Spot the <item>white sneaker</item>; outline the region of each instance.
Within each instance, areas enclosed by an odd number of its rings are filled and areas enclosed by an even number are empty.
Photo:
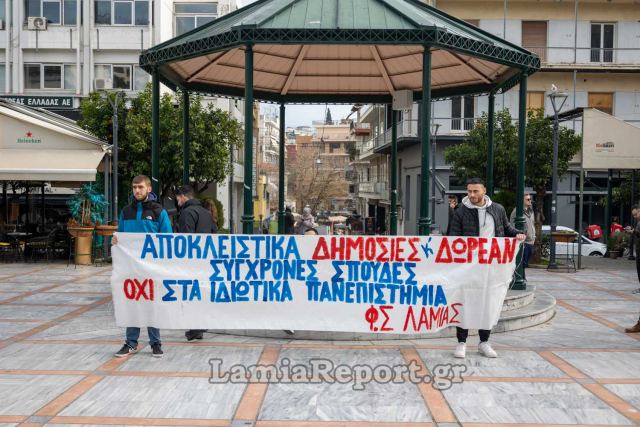
[[[456,358],[465,358],[466,354],[466,343],[460,342],[459,342],[456,347],[454,354],[455,359]]]
[[[497,357],[497,353],[495,351],[488,342],[481,342],[478,347],[479,353],[486,357],[491,358],[495,358]]]

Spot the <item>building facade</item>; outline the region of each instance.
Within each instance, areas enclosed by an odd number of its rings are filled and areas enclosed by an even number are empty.
[[[0,97],[36,107],[42,107],[73,119],[78,119],[80,100],[94,90],[109,89],[124,91],[128,96],[135,96],[150,80],[150,76],[137,65],[141,51],[207,23],[238,8],[236,0],[187,0],[0,0]],[[232,211],[237,225],[241,214],[243,172],[241,151],[234,153],[233,173],[230,178],[211,189],[209,196],[215,195],[223,204],[225,211],[225,228],[229,227],[228,213]],[[228,112],[241,124],[244,120],[244,105],[242,101],[219,98],[206,98],[205,102],[214,103],[216,107]]]
[[[571,1],[533,0],[503,0],[489,1],[437,0],[428,3],[446,12],[540,55],[542,68],[528,80],[527,108],[531,109],[544,108],[545,115],[553,115],[553,110],[548,96],[553,85],[569,95],[561,111],[582,107],[595,107],[640,128],[640,5],[635,1],[577,0]],[[431,191],[432,201],[436,203],[433,219],[436,231],[445,231],[448,219],[446,193],[463,195],[465,187],[451,172],[444,160],[444,151],[448,146],[462,142],[477,119],[488,110],[488,96],[454,98],[434,102],[432,109],[434,127],[431,128],[435,164],[429,165],[435,172],[435,195]],[[411,111],[401,112],[398,124],[400,216],[405,234],[417,234],[417,220],[419,216],[420,173],[419,114],[415,104]],[[558,224],[577,228],[578,164],[573,164],[568,173],[559,181]],[[604,209],[599,202],[606,193],[607,173],[589,172],[585,186],[585,221],[589,223],[604,223]],[[361,148],[360,158],[364,157],[371,163],[381,162],[389,154],[391,112],[382,107],[386,112],[377,115],[378,125],[384,132],[373,133]],[[518,119],[518,86],[503,95],[496,95],[496,111],[507,108],[514,119]],[[575,120],[562,124],[581,132],[581,120]],[[363,107],[358,120],[367,121],[371,113]],[[373,197],[384,197],[383,192]]]

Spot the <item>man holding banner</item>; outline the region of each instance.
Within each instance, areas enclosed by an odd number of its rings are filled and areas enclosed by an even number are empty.
[[[156,201],[156,195],[152,193],[151,180],[146,175],[139,175],[133,178],[132,185],[133,201],[121,211],[118,224],[118,232],[139,233],[172,233],[172,228],[168,214],[161,204]],[[140,327],[126,327],[126,341],[122,348],[114,355],[118,357],[124,357],[138,352],[138,340],[140,333]],[[158,358],[164,356],[161,348],[160,333],[159,328],[149,327],[147,329],[153,356]],[[113,245],[117,244],[118,240],[115,235],[112,240]]]
[[[216,225],[210,212],[203,207],[199,200],[194,198],[195,195],[192,187],[188,185],[184,185],[176,190],[176,200],[180,208],[180,214],[178,222],[178,233],[185,233],[215,234],[218,230]],[[185,337],[189,342],[195,339],[202,340],[206,329],[190,329],[185,332]]]
[[[520,241],[526,240],[526,235],[512,226],[508,221],[504,207],[492,201],[486,194],[486,188],[483,181],[479,178],[472,178],[467,183],[467,195],[460,206],[455,212],[451,219],[449,230],[449,236],[476,236],[488,238],[499,237],[515,237]],[[489,343],[490,330],[479,329],[480,342],[478,350],[485,357],[494,358],[498,356]],[[464,358],[466,354],[466,340],[468,336],[468,330],[456,326],[458,343],[454,353],[455,358]]]

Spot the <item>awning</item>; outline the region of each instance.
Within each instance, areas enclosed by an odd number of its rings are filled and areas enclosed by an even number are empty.
[[[81,182],[95,180],[97,169],[105,154],[109,145],[85,131],[74,122],[65,118],[44,110],[31,108],[4,100],[0,100],[0,169],[0,180]]]
[[[591,170],[624,169],[640,169],[640,129],[614,116],[605,113],[593,108],[583,110],[583,137],[582,156],[584,169]]]
[[[37,181],[94,181],[97,168],[103,157],[105,152],[90,150],[38,150],[0,149],[0,180]]]

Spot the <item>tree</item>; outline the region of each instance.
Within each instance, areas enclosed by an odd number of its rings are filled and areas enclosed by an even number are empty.
[[[332,120],[331,112],[329,108],[327,108],[325,120],[325,124],[331,124],[333,123]]]
[[[348,184],[345,179],[345,169],[334,167],[326,161],[322,163],[316,162],[319,158],[316,154],[316,150],[311,147],[302,148],[298,146],[296,158],[289,166],[289,179],[291,191],[289,197],[295,201],[299,211],[308,204],[315,213],[320,209],[330,208],[332,199],[348,196]]]
[[[526,152],[525,183],[535,191],[537,203],[535,213],[536,239],[533,260],[539,260],[542,234],[541,227],[544,220],[544,198],[551,183],[553,152],[553,121],[544,116],[544,111],[541,109],[528,112],[526,131]],[[517,127],[508,110],[504,110],[496,114],[494,141],[494,177],[495,187],[505,191],[515,192],[517,176],[517,162],[518,140]],[[469,141],[445,149],[445,161],[452,166],[455,176],[465,180],[474,176],[485,177],[487,168],[488,126],[488,118],[485,113],[469,133]],[[559,134],[558,167],[558,176],[562,177],[568,170],[569,163],[581,147],[581,138],[573,130],[561,127]]]
[[[241,128],[238,122],[230,117],[228,113],[214,108],[212,104],[204,105],[200,96],[191,96],[190,101],[190,179],[196,193],[204,192],[212,183],[221,182],[230,171],[230,148],[241,145]],[[152,135],[151,116],[152,104],[151,84],[135,97],[128,100],[123,99],[119,107],[119,149],[120,194],[128,194],[131,180],[135,175],[144,174],[151,175],[151,143]],[[182,96],[165,93],[160,100],[160,165],[161,198],[170,194],[171,186],[182,183]],[[98,93],[91,93],[80,105],[82,119],[78,124],[93,134],[108,141],[112,140],[112,109],[108,101]],[[123,204],[127,201],[127,197],[121,197]]]

